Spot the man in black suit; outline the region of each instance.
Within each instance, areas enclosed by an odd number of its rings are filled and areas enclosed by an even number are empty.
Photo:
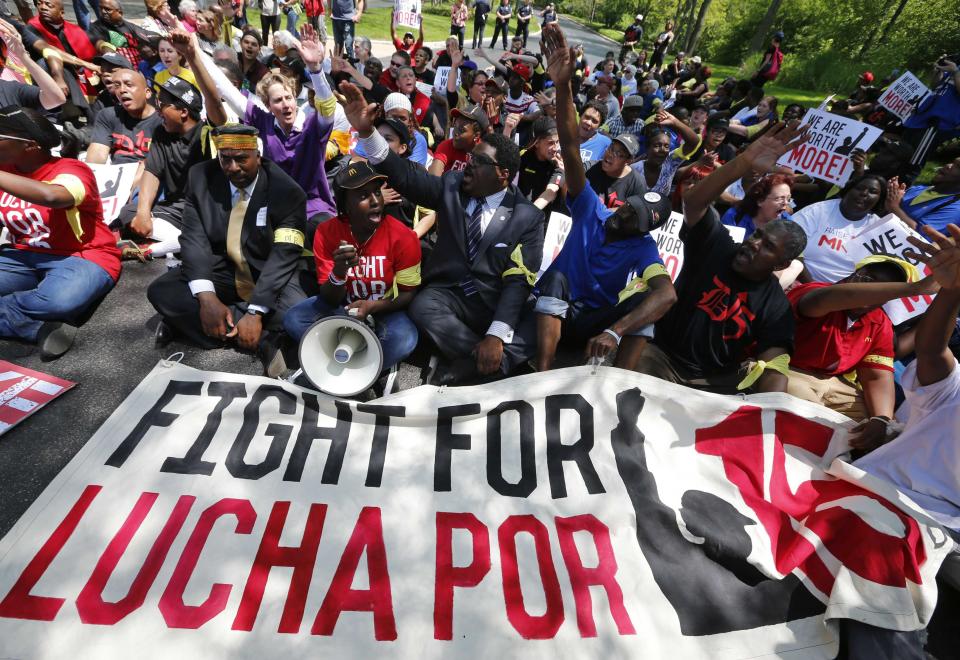
[[[306,217],[306,195],[298,185],[274,163],[261,160],[257,148],[257,129],[242,125],[226,125],[215,130],[213,140],[219,159],[198,164],[189,171],[189,188],[185,200],[181,241],[182,268],[169,271],[149,285],[148,298],[163,318],[157,341],[166,342],[174,333],[203,348],[217,348],[232,340],[241,350],[260,350],[268,375],[274,377],[285,368],[278,347],[284,311],[306,297],[299,279],[298,266],[303,248]]]
[[[421,331],[431,338],[447,360],[433,384],[456,384],[499,373],[504,376],[536,351],[513,334],[541,264],[543,240],[543,214],[511,183],[519,168],[519,149],[512,141],[498,134],[486,134],[473,150],[471,160],[462,172],[450,171],[437,178],[392,153],[383,137],[373,129],[377,105],[367,104],[357,86],[344,82],[340,88],[347,100],[344,111],[357,131],[370,164],[389,178],[390,185],[406,199],[437,211],[438,238],[422,275],[425,286],[412,302],[408,312]]]

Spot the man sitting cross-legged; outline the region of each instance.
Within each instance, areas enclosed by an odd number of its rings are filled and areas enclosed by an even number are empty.
[[[549,60],[548,71],[557,89],[557,125],[568,190],[568,204],[573,220],[573,226],[560,253],[537,284],[539,296],[534,310],[536,318],[537,369],[543,371],[551,368],[561,334],[587,344],[587,356],[599,358],[617,350],[615,366],[634,368],[645,343],[638,336],[666,312],[676,299],[672,283],[659,257],[657,245],[647,232],[666,221],[671,211],[670,199],[655,193],[628,197],[616,211],[609,210],[588,183],[579,152],[578,129],[570,82],[575,61],[558,26],[553,24],[543,28],[541,42]],[[523,332],[529,331],[530,323],[522,323]],[[632,272],[639,276],[627,286]]]
[[[791,221],[774,220],[752,234],[740,246],[735,243],[710,204],[731,184],[751,170],[772,171],[778,158],[806,137],[801,130],[780,124],[752,143],[743,153],[708,176],[684,195],[684,226],[679,234],[684,243],[684,263],[676,283],[678,302],[656,325],[654,341],[647,345],[637,367],[639,371],[678,383],[720,393],[732,393],[754,385],[761,392],[786,391],[787,367],[794,340],[794,318],[785,294],[773,272],[784,268],[805,249],[806,237],[801,228]],[[748,359],[757,361],[745,378],[741,371]]]
[[[258,132],[252,127],[234,124],[216,128],[212,141],[218,150],[218,160],[197,164],[188,173],[191,184],[184,203],[181,242],[182,268],[168,271],[149,286],[148,299],[165,320],[157,337],[162,342],[177,334],[203,348],[217,348],[234,339],[239,348],[250,351],[259,349],[268,375],[273,378],[285,369],[278,346],[284,312],[306,297],[299,279],[298,266],[304,245],[306,214],[306,195],[298,185],[273,162],[262,160],[258,153]]]

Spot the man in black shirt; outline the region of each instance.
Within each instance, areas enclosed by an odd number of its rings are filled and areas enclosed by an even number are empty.
[[[188,183],[187,172],[192,166],[210,157],[202,142],[202,125],[200,118],[202,103],[199,91],[188,82],[178,77],[171,77],[163,85],[159,93],[158,102],[161,125],[156,130],[146,159],[137,202],[129,204],[120,212],[119,220],[124,224],[129,223],[129,229],[133,234],[158,241],[151,249],[154,257],[178,250],[184,196]],[[164,201],[156,202],[162,190]]]
[[[110,162],[114,164],[141,162],[146,158],[154,132],[161,123],[160,115],[150,102],[151,91],[143,75],[137,71],[122,69],[112,73],[112,84],[120,105],[103,109],[96,117],[90,144],[87,150],[87,163],[100,164]]]
[[[539,208],[544,211],[545,219],[549,221],[549,214],[554,211],[565,214],[569,214],[564,197],[565,179],[562,162],[559,158],[559,142],[556,121],[549,117],[540,117],[533,123],[531,144],[522,154],[518,182],[518,186],[522,193]]]
[[[600,197],[607,208],[614,209],[624,204],[627,198],[633,196],[642,196],[648,189],[645,179],[638,171],[633,169],[630,165],[639,153],[640,146],[636,137],[630,133],[620,133],[610,144],[605,151],[601,160],[588,166],[586,177],[591,187]]]
[[[517,24],[515,30],[515,38],[522,35],[522,47],[526,49],[529,33],[529,26],[530,20],[533,14],[532,4],[532,0],[524,0],[524,3],[517,9]]]
[[[676,283],[678,302],[657,324],[655,342],[647,345],[636,370],[673,382],[720,393],[733,393],[755,384],[758,392],[786,391],[789,354],[793,346],[794,320],[788,300],[772,272],[786,267],[806,246],[806,236],[796,223],[780,220],[769,223],[737,246],[710,205],[733,182],[750,170],[773,171],[778,158],[806,138],[797,128],[777,125],[750,145],[747,150],[693,187],[684,197],[684,226],[679,234],[684,243],[684,264]],[[758,360],[745,378],[741,366],[750,356]]]

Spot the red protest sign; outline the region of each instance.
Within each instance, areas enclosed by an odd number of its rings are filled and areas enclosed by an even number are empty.
[[[6,361],[0,361],[0,436],[64,392],[73,387],[75,383],[57,378],[48,374],[31,370]]]

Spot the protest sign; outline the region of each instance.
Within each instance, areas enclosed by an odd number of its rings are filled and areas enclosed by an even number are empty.
[[[394,0],[394,25],[400,27],[409,27],[418,29],[421,23],[422,18],[421,9],[421,0]]]
[[[441,92],[446,92],[447,82],[451,67],[449,66],[442,66],[437,67],[434,82],[434,88]],[[457,79],[456,83],[458,90],[461,84],[461,73],[459,69],[457,71]]]
[[[907,118],[930,91],[915,75],[908,71],[903,74],[884,91],[879,99],[879,104],[893,114],[902,120]]]
[[[94,173],[98,186],[103,207],[104,221],[108,224],[115,220],[130,197],[138,166],[137,162],[123,164],[88,164]]]
[[[805,115],[802,123],[809,125],[810,139],[805,143],[798,145],[779,159],[778,164],[839,186],[845,185],[854,169],[849,156],[855,149],[867,150],[882,133],[880,129],[855,120],[820,110],[810,109]]]
[[[538,272],[538,279],[547,269],[560,252],[563,246],[572,226],[572,219],[570,216],[553,211],[550,215],[544,239],[542,260],[540,268]]]
[[[683,243],[680,238],[680,231],[684,223],[683,214],[673,211],[668,221],[663,225],[649,234],[656,241],[661,259],[673,282],[675,282],[682,268],[684,261]],[[743,241],[745,236],[745,229],[741,227],[725,226],[734,240],[739,243]]]
[[[917,266],[921,273],[929,273],[929,269],[908,253],[917,250],[906,240],[910,235],[925,240],[892,214],[882,219],[880,223],[875,223],[847,242],[852,260],[854,264],[871,255],[884,254],[897,257]],[[930,294],[899,299],[887,303],[883,308],[895,326],[924,312],[935,297]]]
[[[0,360],[0,436],[11,428],[37,411],[51,401],[73,387],[75,383]]]
[[[464,388],[421,387],[367,403],[336,400],[282,382],[159,363],[0,542],[0,636],[5,656],[24,658],[191,658],[338,657],[412,658],[749,657],[833,658],[837,650],[836,619],[853,616],[873,625],[912,630],[925,626],[936,602],[936,571],[952,544],[945,532],[891,487],[836,458],[846,447],[845,417],[782,393],[722,398],[619,369],[579,367]]]

